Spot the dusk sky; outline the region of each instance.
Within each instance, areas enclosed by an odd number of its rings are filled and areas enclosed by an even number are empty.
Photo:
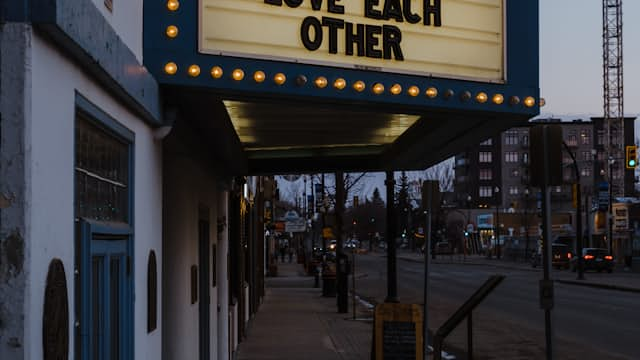
[[[554,115],[586,114],[602,116],[603,110],[602,0],[540,0],[540,75],[541,93],[548,103],[542,110],[543,114]],[[640,0],[623,0],[623,27],[624,89],[625,93],[624,102],[625,116],[636,116],[640,114],[640,21]]]

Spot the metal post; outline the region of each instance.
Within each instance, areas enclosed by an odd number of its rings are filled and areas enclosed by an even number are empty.
[[[546,184],[542,187],[543,195],[543,200],[542,204],[543,218],[543,279],[541,283],[541,297],[547,297],[541,299],[541,306],[543,307],[545,315],[545,333],[546,355],[547,360],[553,360],[553,320],[552,314],[553,300],[553,283],[550,279],[552,250],[551,241],[551,200],[549,188]],[[545,285],[549,294],[545,294]],[[551,302],[545,303],[544,300],[548,300]],[[548,295],[550,295],[550,300]]]
[[[473,358],[473,341],[472,312],[470,312],[467,318],[467,344],[468,348],[467,353],[467,358],[468,360],[472,360]]]
[[[385,302],[395,303],[399,302],[397,294],[396,252],[395,236],[396,232],[396,220],[394,210],[394,187],[395,183],[393,171],[386,171],[386,178],[385,182],[387,195],[387,209],[386,214],[387,218],[386,241],[387,239],[387,295]]]
[[[577,199],[576,208],[577,220],[576,224],[577,240],[577,247],[576,252],[578,257],[577,262],[578,268],[577,280],[584,280],[584,264],[582,255],[583,243],[582,213],[581,189],[581,185],[578,179],[576,186],[576,193]]]
[[[353,251],[352,254],[352,272],[351,270],[352,276],[352,298],[353,316],[353,320],[356,320],[356,285],[355,268],[356,270],[355,263],[355,251]]]
[[[613,186],[613,176],[612,172],[613,164],[613,159],[610,157],[608,160],[608,170],[609,168],[608,175],[609,180],[608,187],[608,223],[607,242],[609,255],[613,255],[613,219],[612,204],[613,194],[612,190]]]
[[[336,194],[335,210],[336,246],[337,264],[338,262],[336,278],[337,300],[338,313],[348,313],[348,266],[347,268],[348,256],[344,254],[343,239],[343,223],[344,205],[346,199],[344,185],[344,176],[343,172],[339,171],[335,173]]]
[[[431,222],[432,206],[431,208],[433,194],[432,191],[432,186],[427,186],[427,201],[423,206],[425,209],[425,224],[424,267],[423,299],[423,359],[428,359],[429,334],[428,331],[428,289],[429,267],[430,258],[432,229]]]

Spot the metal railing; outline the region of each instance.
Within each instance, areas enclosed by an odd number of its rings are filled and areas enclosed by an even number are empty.
[[[473,341],[472,318],[472,312],[504,279],[505,275],[493,275],[450,317],[437,331],[434,337],[434,360],[441,360],[444,340],[466,317],[467,321],[467,359],[473,359]]]

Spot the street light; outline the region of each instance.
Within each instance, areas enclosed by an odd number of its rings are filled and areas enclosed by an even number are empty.
[[[500,202],[499,195],[500,189],[497,185],[494,189],[494,191],[496,195],[496,222],[495,226],[496,248],[496,255],[497,259],[500,259],[501,255],[500,248],[500,232],[499,211]]]

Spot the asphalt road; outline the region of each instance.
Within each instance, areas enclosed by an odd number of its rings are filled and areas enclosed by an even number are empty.
[[[496,289],[473,313],[474,325],[474,354],[476,359],[543,359],[545,354],[544,313],[539,307],[538,282],[542,276],[540,272],[536,272],[477,265],[447,264],[432,264],[429,279],[429,328],[434,331],[491,275],[498,273],[507,277]],[[555,288],[555,306],[553,310],[555,359],[640,359],[640,294],[556,283]],[[356,259],[356,293],[377,302],[383,302],[387,294],[386,281],[386,257],[375,255],[359,255]],[[423,303],[424,264],[398,259],[398,295],[402,303]],[[453,354],[461,354],[466,347],[466,321],[451,335],[446,343]]]

